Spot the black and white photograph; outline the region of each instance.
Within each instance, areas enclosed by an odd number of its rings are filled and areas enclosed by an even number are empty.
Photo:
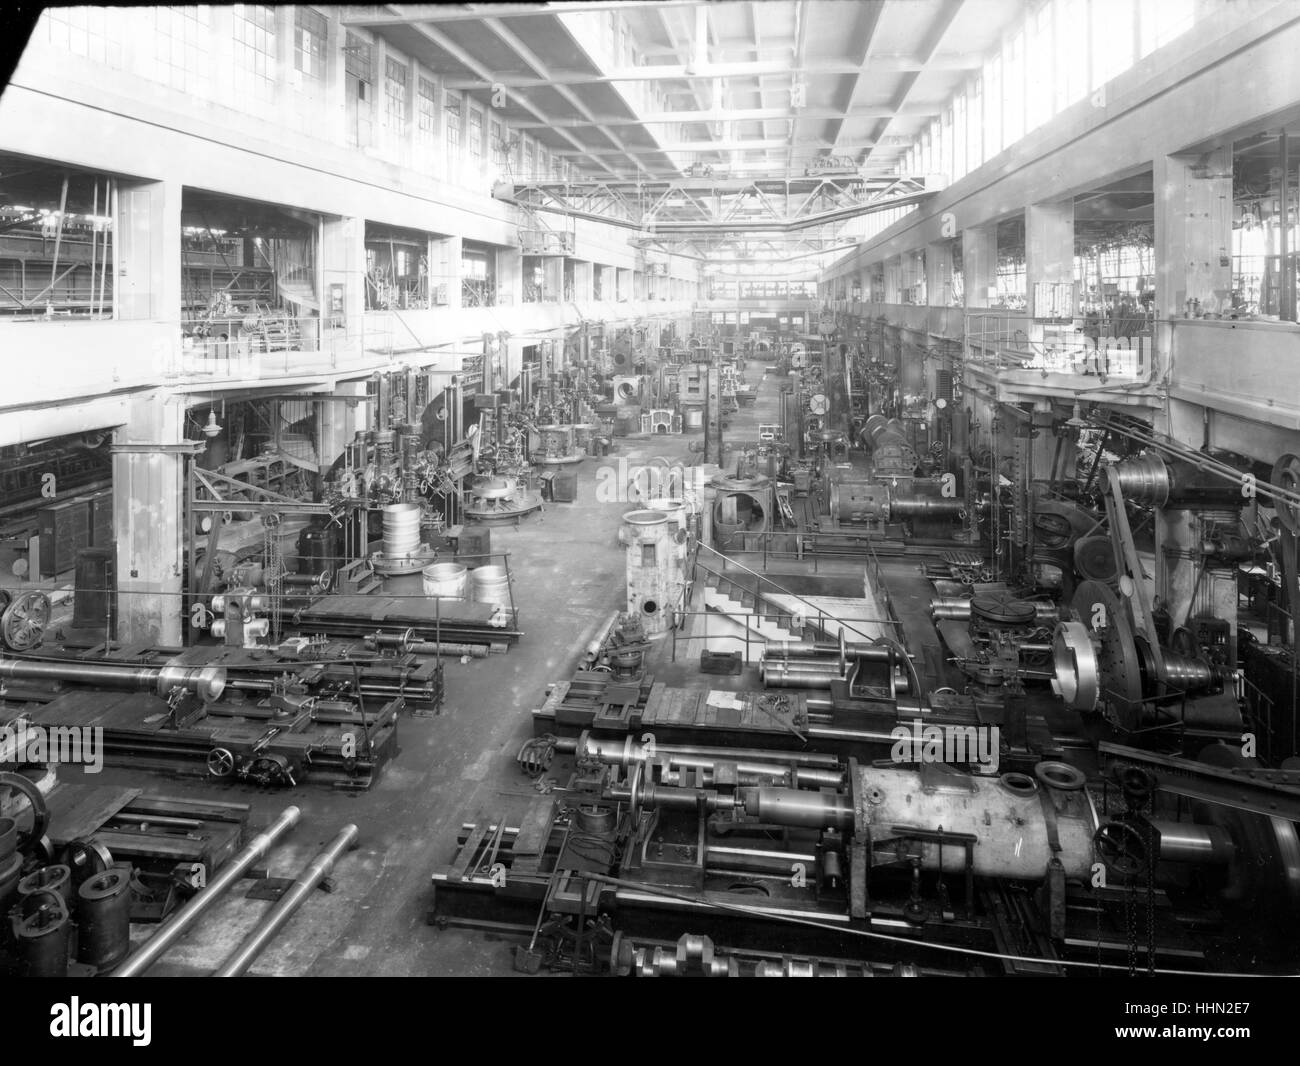
[[[150,1046],[150,1025],[186,1025],[182,1003],[256,1007],[262,994],[158,982],[158,978],[1020,978],[1029,1016],[1062,1002],[1046,979],[1067,977],[1098,1039],[1139,1046],[1170,1039],[1224,1050],[1263,1034],[1270,977],[1300,976],[1300,277],[1300,1],[1282,0],[597,0],[360,6],[47,6],[6,13],[0,135],[0,976],[44,999],[31,1033]],[[871,994],[882,1019],[941,999],[889,983]],[[529,984],[568,1014],[591,993]],[[488,1048],[515,1024],[501,1004],[479,1037]],[[720,1009],[715,1039],[758,1020]],[[808,1006],[861,996],[819,984]],[[1005,1003],[1006,984],[956,994]],[[489,1004],[492,985],[456,986]]]

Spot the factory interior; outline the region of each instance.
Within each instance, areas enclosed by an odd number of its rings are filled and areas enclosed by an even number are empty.
[[[0,976],[37,977],[1150,977],[1300,974],[1300,626],[1300,204],[1300,5],[1290,0],[624,0],[620,2],[335,6],[51,7],[39,13],[0,98],[0,350],[12,365],[0,408]]]

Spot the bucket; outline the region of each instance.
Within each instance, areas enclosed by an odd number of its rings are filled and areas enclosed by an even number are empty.
[[[511,595],[509,587],[509,577],[505,567],[501,565],[486,565],[477,568],[471,572],[472,597],[473,602],[511,607]]]
[[[402,503],[386,506],[383,511],[383,549],[385,554],[394,556],[405,555],[417,550],[421,542],[420,531],[421,507],[414,503]]]
[[[459,563],[433,563],[422,570],[424,594],[429,597],[452,599],[464,599],[468,577],[467,568]]]

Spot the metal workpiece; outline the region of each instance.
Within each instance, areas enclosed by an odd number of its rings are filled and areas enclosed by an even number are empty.
[[[355,824],[347,824],[339,833],[307,866],[236,950],[213,975],[217,977],[235,977],[245,973],[278,932],[310,897],[313,892],[329,874],[340,857],[355,844],[359,831]]]
[[[1159,841],[1159,857],[1166,861],[1196,863],[1204,865],[1228,865],[1236,857],[1237,849],[1227,829],[1220,825],[1208,825],[1152,819],[1149,824],[1157,833]]]
[[[1210,469],[1199,467],[1181,459],[1165,458],[1152,450],[1139,457],[1115,463],[1114,471],[1124,498],[1131,502],[1161,507],[1196,508],[1205,506],[1224,507],[1239,507],[1247,502],[1242,493],[1242,480],[1234,481]]]
[[[797,788],[843,787],[846,776],[834,756],[802,756],[797,753],[790,759],[778,761],[772,752],[746,749],[698,749],[669,745],[647,745],[635,743],[630,736],[623,741],[598,739],[587,735],[574,748],[581,758],[598,760],[606,764],[629,768],[639,763],[657,762],[662,768],[659,781],[664,784],[676,784],[681,770],[699,770],[717,780],[720,768],[734,774],[737,784],[752,784],[769,781],[789,781]],[[806,765],[790,765],[803,759]]]
[[[298,822],[301,816],[300,807],[288,806],[269,827],[254,837],[238,854],[227,861],[218,874],[188,902],[159,927],[145,944],[125,961],[114,973],[114,977],[131,977],[141,975],[148,969],[240,880],[251,866],[266,854],[278,839]]]
[[[760,665],[760,676],[764,685],[770,688],[805,688],[822,689],[829,688],[833,681],[846,679],[849,669],[837,659],[771,659],[764,657]]]
[[[852,830],[854,823],[854,809],[850,799],[846,794],[760,786],[738,790],[738,797],[746,813],[762,821],[789,827]]]
[[[190,691],[205,700],[214,700],[220,697],[226,685],[226,668],[216,665],[194,666],[172,663],[159,667],[145,667],[78,660],[57,661],[6,659],[0,661],[0,679],[19,681],[49,681],[153,693],[164,698],[178,690]]]
[[[1088,878],[1093,860],[1093,835],[1097,827],[1092,805],[1084,789],[1049,789],[1047,798],[1040,794],[1043,788],[1032,776],[1010,774],[995,778],[956,773],[934,774],[943,767],[927,767],[920,771],[859,767],[858,792],[860,827],[869,830],[875,839],[906,837],[908,829],[931,835],[940,831],[954,839],[943,841],[911,838],[909,848],[918,849],[922,868],[960,874],[966,870],[966,848],[954,838],[970,837],[972,870],[977,876],[1041,880],[1054,853],[1044,803],[1052,803],[1060,858],[1068,878]]]
[[[972,597],[945,597],[941,596],[931,599],[929,606],[931,617],[935,620],[969,620],[972,615]],[[1060,612],[1057,605],[1048,601],[1026,600],[1021,602],[1033,605],[1034,611],[1033,623],[1040,625],[1053,625],[1059,620]]]
[[[1101,696],[1100,666],[1097,651],[1087,627],[1082,622],[1068,621],[1058,624],[1054,633],[1052,647],[1054,678],[1051,683],[1053,690],[1072,710],[1094,710]]]

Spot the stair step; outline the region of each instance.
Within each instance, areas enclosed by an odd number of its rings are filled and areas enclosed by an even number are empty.
[[[367,594],[374,590],[382,587],[382,580],[372,578],[358,585],[356,589],[356,594],[361,595]]]

